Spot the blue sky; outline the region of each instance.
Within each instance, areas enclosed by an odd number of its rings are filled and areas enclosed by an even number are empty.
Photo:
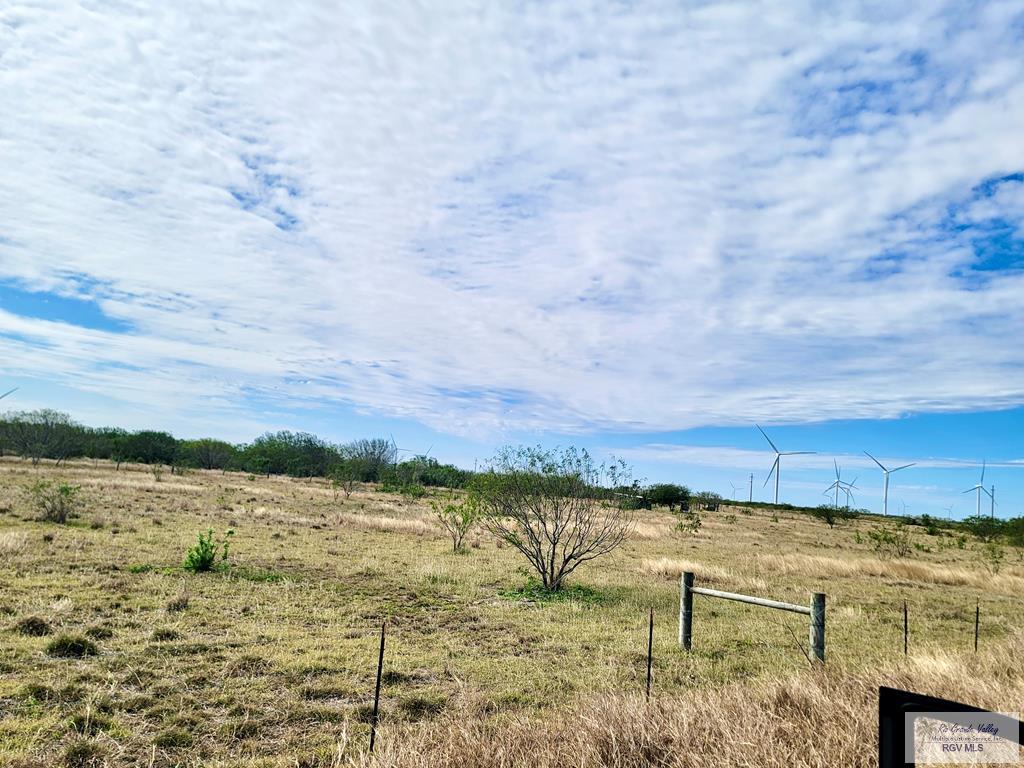
[[[1018,2],[867,4],[644,3],[566,2],[490,4],[458,0],[439,6],[364,3],[79,5],[49,2],[7,3],[0,12],[0,390],[20,385],[5,407],[60,407],[85,422],[248,439],[266,429],[303,428],[336,440],[392,432],[399,444],[469,466],[504,442],[576,443],[627,458],[641,476],[729,493],[754,471],[756,497],[772,459],[753,422],[764,424],[781,448],[820,452],[783,461],[782,500],[806,503],[820,499],[835,455],[861,488],[857,504],[879,507],[881,478],[860,451],[918,466],[893,477],[891,508],[964,514],[983,457],[1003,514],[1024,514],[1024,142],[1024,11]]]

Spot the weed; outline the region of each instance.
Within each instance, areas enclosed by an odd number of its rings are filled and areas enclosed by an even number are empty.
[[[19,620],[15,626],[15,631],[22,635],[38,637],[48,635],[52,633],[52,628],[44,619],[35,616],[32,616]]]
[[[46,646],[46,652],[49,656],[68,658],[78,658],[98,654],[98,648],[94,642],[84,637],[69,635],[59,635]]]
[[[548,602],[573,601],[594,604],[599,603],[604,599],[604,595],[595,589],[580,585],[571,585],[563,587],[557,591],[548,589],[538,580],[531,575],[524,586],[520,588],[503,590],[498,593],[503,597],[514,600],[523,600],[533,602]]]
[[[98,768],[106,763],[106,752],[100,744],[87,738],[77,738],[64,749],[63,756],[63,763],[66,768]]]
[[[196,545],[190,548],[182,567],[194,573],[209,572],[219,568],[227,568],[229,537],[233,535],[234,531],[230,529],[226,532],[224,539],[218,544],[213,541],[213,528],[208,528],[205,534],[200,532]],[[222,550],[219,565],[217,559],[218,550]]]

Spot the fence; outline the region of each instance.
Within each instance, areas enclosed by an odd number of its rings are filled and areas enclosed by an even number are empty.
[[[814,657],[820,662],[825,661],[825,593],[813,593],[810,606],[805,606],[712,589],[694,586],[694,573],[684,572],[681,579],[679,634],[679,644],[687,651],[692,650],[693,595],[696,594],[803,614],[810,617],[809,640]]]

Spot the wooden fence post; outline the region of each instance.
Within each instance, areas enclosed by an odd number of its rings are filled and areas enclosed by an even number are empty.
[[[684,572],[681,577],[680,611],[679,626],[679,644],[687,651],[691,650],[692,640],[692,615],[694,574],[690,572]]]
[[[826,597],[824,593],[814,593],[812,598],[810,624],[810,644],[815,658],[820,662],[824,663],[825,659],[825,603]]]

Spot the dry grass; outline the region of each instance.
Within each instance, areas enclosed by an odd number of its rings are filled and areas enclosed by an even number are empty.
[[[76,765],[72,759],[92,750],[101,766],[273,768],[358,764],[366,747],[380,620],[390,622],[384,685],[383,764],[523,765],[564,763],[584,765],[706,764],[771,767],[783,759],[759,746],[797,744],[802,713],[824,699],[820,765],[857,764],[856,741],[873,715],[868,689],[887,675],[916,675],[915,683],[976,701],[1015,693],[996,685],[998,664],[938,652],[970,646],[975,603],[982,603],[982,651],[998,655],[1010,636],[1024,629],[1018,552],[995,579],[982,568],[981,547],[913,533],[921,548],[906,562],[878,561],[863,535],[875,522],[866,519],[834,530],[804,517],[729,509],[705,514],[697,535],[676,530],[677,517],[662,510],[638,512],[636,534],[621,549],[574,572],[565,599],[549,600],[529,590],[521,556],[482,532],[473,533],[467,553],[455,554],[432,520],[429,497],[415,502],[368,487],[338,498],[322,482],[203,472],[154,480],[148,469],[89,462],[39,466],[0,457],[0,765],[27,768]],[[694,652],[684,654],[677,645],[678,574],[685,569],[719,587],[804,604],[813,590],[828,593],[828,671],[811,675],[798,644],[807,636],[804,618],[703,597],[695,603]],[[38,521],[25,490],[40,476],[82,484],[82,510],[64,526]],[[185,551],[208,526],[219,536],[233,528],[230,570],[191,575],[180,568]],[[19,622],[37,616],[57,633],[90,638],[99,655],[71,660],[46,655],[47,637],[18,633]],[[647,611],[655,608],[655,700],[649,709],[628,693],[644,689]],[[902,652],[902,601],[911,607],[913,664],[893,667]],[[750,717],[736,744],[716,740],[732,717]],[[707,764],[685,750],[710,750]],[[966,685],[980,679],[977,697]]]
[[[648,703],[640,695],[613,695],[585,698],[564,713],[542,718],[521,716],[497,726],[481,719],[473,704],[465,701],[429,729],[414,730],[404,726],[383,731],[380,751],[371,759],[353,756],[352,764],[385,768],[422,768],[452,764],[467,768],[543,768],[570,765],[580,768],[638,768],[655,765],[667,768],[703,768],[710,765],[767,768],[867,768],[877,765],[877,686],[886,685],[974,703],[998,711],[1024,709],[1024,677],[1016,673],[1024,645],[1020,635],[1011,642],[978,657],[948,654],[915,656],[903,664],[887,664],[877,670],[856,674],[830,669],[727,685],[716,690],[698,690],[677,696],[660,696]]]
[[[757,559],[761,568],[774,574],[789,575],[793,574],[843,577],[847,578],[872,577],[894,581],[955,586],[969,586],[981,589],[995,587],[1000,590],[1024,593],[1024,578],[1009,570],[995,574],[982,570],[971,570],[945,565],[936,565],[902,559],[886,560],[875,558],[847,558],[843,559],[818,555],[795,554],[761,556]]]

